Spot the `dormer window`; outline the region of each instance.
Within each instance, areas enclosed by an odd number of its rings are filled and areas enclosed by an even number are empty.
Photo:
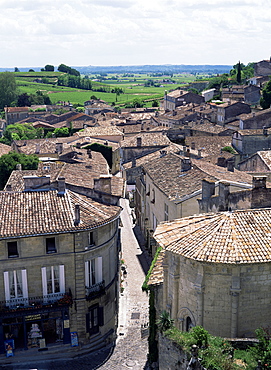
[[[8,258],[20,257],[19,256],[17,242],[18,241],[11,241],[13,242],[9,242],[7,243],[8,253]]]
[[[54,237],[50,237],[52,238],[46,238],[46,253],[48,254],[52,253],[56,253],[57,252],[56,247],[56,241]]]

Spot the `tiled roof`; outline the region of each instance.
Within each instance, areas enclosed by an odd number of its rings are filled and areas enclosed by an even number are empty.
[[[271,171],[271,151],[269,150],[265,150],[267,151],[260,151],[256,153],[262,158],[262,159],[269,168]]]
[[[5,107],[4,110],[9,113],[27,112],[29,111],[29,107]]]
[[[8,154],[12,149],[10,146],[2,143],[0,143],[0,156],[2,156],[4,154]]]
[[[110,126],[108,127],[88,127],[82,131],[76,133],[75,135],[82,136],[87,136],[91,137],[100,136],[118,136],[124,134],[114,126]]]
[[[106,223],[117,217],[120,213],[121,208],[117,206],[104,205],[90,199],[67,190],[63,196],[58,196],[58,191],[49,191],[17,192],[0,192],[0,200],[1,204],[6,206],[0,208],[0,217],[1,221],[0,228],[0,238],[5,238],[25,236],[33,236],[43,234],[50,234],[70,232],[94,228]],[[80,204],[80,222],[78,226],[74,226],[75,214],[75,205]]]
[[[237,129],[238,133],[242,136],[262,135],[263,135],[263,129],[243,129],[245,130]]]
[[[201,149],[202,151],[202,155],[212,155],[219,154],[222,148],[226,146],[231,146],[231,142],[232,140],[230,136],[194,136],[190,137],[186,137],[185,140],[186,145],[191,147],[191,145],[194,141],[195,145],[195,149]],[[202,125],[197,125],[200,126]]]
[[[156,186],[171,200],[177,202],[182,200],[182,198],[190,195],[197,191],[201,190],[203,179],[214,181],[222,180],[241,183],[252,184],[252,178],[253,177],[241,171],[235,170],[232,172],[222,167],[219,167],[201,160],[192,159],[192,167],[189,171],[181,172],[181,156],[171,153],[169,153],[161,158],[154,159],[143,166],[146,171]]]
[[[161,157],[161,154],[160,149],[136,159],[136,166],[141,166],[155,159],[157,159]],[[166,151],[166,153],[174,153],[179,154],[182,148],[183,147],[177,144],[171,143],[170,145],[162,149],[164,150],[162,151]],[[132,167],[132,161],[123,164],[124,169],[128,169]]]
[[[271,209],[262,209],[258,210],[240,210],[232,212],[223,212],[212,214],[207,214],[189,217],[173,221],[169,223],[163,223],[157,227],[154,237],[166,250],[194,260],[208,262],[238,264],[269,262],[271,261],[271,225],[270,221],[271,213]]]
[[[158,133],[150,132],[152,133],[141,132],[140,134],[129,137],[127,137],[123,140],[120,143],[121,147],[136,147],[137,145],[137,138],[141,136],[141,145],[142,147],[147,146],[165,146],[170,144],[171,143],[167,136],[162,134],[163,133]]]

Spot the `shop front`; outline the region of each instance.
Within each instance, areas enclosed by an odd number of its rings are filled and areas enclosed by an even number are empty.
[[[5,354],[5,342],[10,339],[14,340],[14,345],[15,349],[27,349],[35,347],[40,347],[40,345],[49,345],[54,343],[61,342],[65,344],[70,343],[69,306],[67,305],[57,306],[51,305],[50,307],[32,308],[20,308],[9,310],[2,310],[0,313],[0,352]]]

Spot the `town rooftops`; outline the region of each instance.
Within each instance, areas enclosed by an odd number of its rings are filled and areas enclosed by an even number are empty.
[[[110,126],[106,127],[88,127],[83,130],[76,133],[75,136],[87,136],[91,137],[108,136],[122,136],[123,134],[119,129],[114,126]]]
[[[138,135],[131,136],[126,138],[120,142],[121,147],[137,147],[138,145],[138,138],[141,138],[141,144],[140,144],[142,147],[147,146],[166,146],[170,144],[171,142],[166,135],[163,134],[159,132],[160,133],[153,133],[155,132],[147,133],[143,132]]]
[[[1,221],[0,228],[0,239],[16,237],[22,237],[71,232],[83,230],[92,229],[111,221],[119,216],[121,208],[117,206],[106,205],[96,202],[91,199],[68,190],[60,197],[57,190],[50,190],[48,191],[12,192],[0,192],[0,203],[6,206],[0,207],[0,217]],[[75,206],[79,204],[80,212],[80,222],[75,225]]]
[[[164,222],[159,225],[156,230],[154,236],[158,243],[167,251],[178,254],[187,258],[199,261],[216,263],[239,264],[271,262],[271,225],[270,221],[271,213],[271,209],[254,209],[252,210],[241,210],[230,212],[211,213],[202,215],[188,217],[170,222]]]
[[[201,160],[191,159],[191,168],[185,171],[182,171],[181,162],[183,157],[172,153],[169,153],[164,156],[153,160],[145,164],[143,167],[156,186],[172,201],[177,203],[188,197],[193,195],[196,191],[201,191],[202,185],[202,179],[206,179],[212,181],[216,181],[223,180],[235,183],[245,184],[249,187],[252,183],[252,176],[249,175],[241,171],[235,170],[232,172],[226,169]]]

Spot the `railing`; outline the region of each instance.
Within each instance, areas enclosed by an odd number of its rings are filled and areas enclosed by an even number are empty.
[[[70,293],[56,293],[48,295],[24,298],[22,297],[9,299],[11,300],[0,301],[0,312],[3,312],[13,310],[37,309],[50,306],[51,305],[57,306],[70,305],[72,304],[72,297]]]
[[[100,282],[93,285],[89,287],[85,287],[86,289],[86,298],[87,300],[91,300],[92,299],[100,296],[104,294],[105,292],[105,282],[104,280]]]

